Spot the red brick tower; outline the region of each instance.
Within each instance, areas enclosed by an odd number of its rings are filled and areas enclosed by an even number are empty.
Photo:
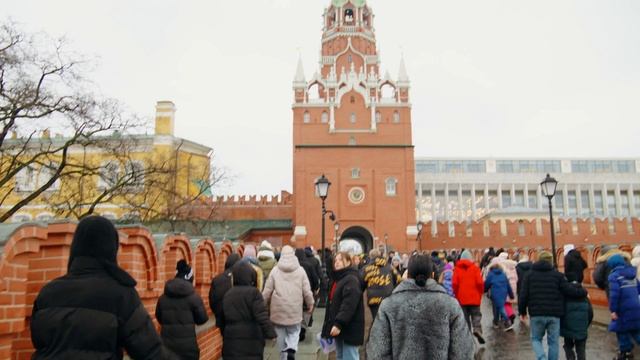
[[[400,65],[398,78],[394,80],[388,73],[381,77],[373,23],[374,15],[364,0],[334,0],[324,13],[324,25],[321,49],[320,69],[307,82],[300,59],[293,84],[294,95],[293,114],[293,181],[295,204],[295,234],[297,241],[319,247],[321,242],[321,200],[315,195],[314,180],[324,174],[332,183],[326,203],[327,208],[335,212],[340,223],[340,239],[356,240],[366,252],[374,246],[385,245],[385,237],[390,248],[408,250],[416,248],[414,156],[411,128],[411,105],[409,101],[409,81],[403,59]],[[325,243],[328,248],[335,240],[333,223],[327,219]]]

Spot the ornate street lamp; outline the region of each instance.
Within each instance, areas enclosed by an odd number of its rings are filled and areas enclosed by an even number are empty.
[[[385,252],[385,257],[389,256],[388,255],[388,235],[386,232],[384,235]]]
[[[554,268],[557,268],[555,233],[553,216],[552,205],[552,200],[555,195],[557,187],[558,182],[548,174],[547,174],[545,179],[540,183],[542,189],[543,195],[547,197],[549,202],[549,210],[550,222],[551,234],[552,250],[553,262]]]
[[[417,228],[418,233],[417,234],[416,240],[418,243],[418,247],[420,252],[422,252],[421,240],[421,236],[424,224],[422,221],[419,221],[416,226]]]
[[[332,183],[323,175],[315,181],[315,191],[317,196],[321,198],[322,202],[321,236],[322,261],[321,264],[322,275],[326,280],[327,274],[327,266],[326,262],[327,258],[327,254],[325,252],[325,216],[327,212],[325,205],[325,201],[328,195],[329,188]],[[326,301],[327,291],[323,291],[323,296],[321,296],[320,302],[326,305]]]

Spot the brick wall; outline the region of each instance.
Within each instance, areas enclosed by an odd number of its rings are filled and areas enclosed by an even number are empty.
[[[44,224],[0,225],[0,256],[0,360],[9,359],[29,359],[33,351],[30,336],[29,324],[33,302],[39,291],[46,283],[66,273],[70,245],[76,227],[76,223],[53,223],[48,225]],[[146,228],[137,226],[119,228],[120,238],[119,264],[137,280],[138,284],[136,288],[147,310],[153,318],[158,297],[162,294],[165,281],[175,275],[175,264],[180,259],[184,259],[191,264],[195,272],[195,288],[202,297],[211,318],[210,322],[198,329],[198,340],[201,350],[201,359],[217,359],[221,357],[222,340],[209,308],[208,295],[211,279],[222,270],[227,256],[237,250],[229,243],[217,244],[211,239],[201,239],[192,241],[184,235],[169,235],[159,241],[158,249],[152,235]]]

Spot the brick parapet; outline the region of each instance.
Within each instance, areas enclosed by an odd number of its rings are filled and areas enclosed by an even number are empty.
[[[10,231],[0,241],[3,245],[0,259],[0,359],[29,359],[33,351],[30,337],[29,324],[32,306],[37,294],[46,283],[66,273],[70,247],[77,224],[70,223],[27,224],[17,227],[7,227]],[[211,239],[191,240],[184,235],[168,235],[158,246],[149,230],[141,226],[119,227],[120,247],[118,258],[120,266],[131,274],[138,283],[136,288],[148,312],[155,321],[155,307],[158,298],[162,293],[165,280],[174,277],[176,260],[183,258],[194,267],[196,291],[202,296],[209,313],[208,298],[211,278],[221,271],[219,260],[239,250],[227,241],[220,245],[220,250],[216,251],[216,243]],[[218,359],[221,353],[222,339],[213,319],[206,331],[199,331],[198,337],[203,359]]]

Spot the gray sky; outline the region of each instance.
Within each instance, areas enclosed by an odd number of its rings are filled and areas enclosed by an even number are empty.
[[[411,93],[415,156],[588,156],[639,156],[640,118],[640,1],[566,0],[478,0],[460,1],[424,0],[367,0],[376,15],[375,24],[384,69],[396,77],[400,55],[403,51],[412,83]],[[291,190],[292,165],[291,132],[292,81],[299,49],[302,55],[308,80],[318,66],[322,12],[331,0],[227,0],[189,1],[3,0],[1,13],[22,24],[27,31],[44,31],[54,36],[66,35],[77,51],[101,58],[93,77],[106,95],[120,99],[139,114],[152,118],[156,100],[173,100],[177,105],[176,135],[213,147],[218,161],[235,175],[234,184],[217,191],[226,194],[277,194],[282,189]]]

